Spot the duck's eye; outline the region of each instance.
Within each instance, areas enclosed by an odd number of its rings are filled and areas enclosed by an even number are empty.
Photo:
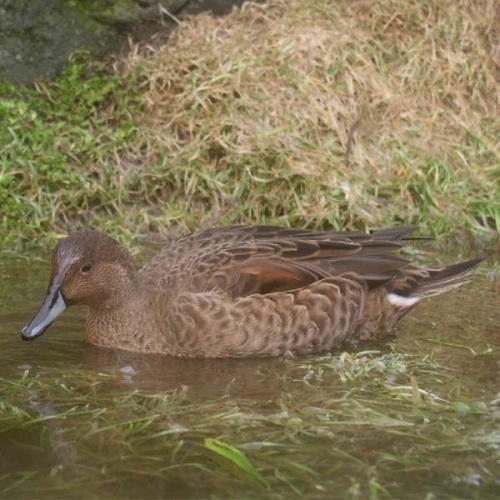
[[[83,274],[85,274],[89,272],[91,268],[91,264],[89,263],[85,263],[81,268],[80,272]]]

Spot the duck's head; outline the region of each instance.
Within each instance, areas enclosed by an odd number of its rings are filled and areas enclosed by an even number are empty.
[[[100,232],[87,230],[74,233],[58,242],[52,257],[50,282],[45,300],[35,317],[22,329],[22,339],[27,340],[32,340],[43,334],[53,321],[70,305],[86,305],[91,307],[104,309],[114,307],[123,299],[124,292],[130,288],[130,284],[135,278],[135,271],[132,258],[128,250],[112,238]]]

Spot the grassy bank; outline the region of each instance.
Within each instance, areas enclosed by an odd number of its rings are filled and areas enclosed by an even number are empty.
[[[492,2],[471,2],[378,0],[374,2],[270,1],[263,5],[249,5],[227,17],[216,20],[203,16],[184,22],[167,42],[137,47],[125,58],[108,65],[90,63],[77,56],[69,70],[54,83],[39,83],[34,90],[15,89],[5,84],[1,85],[0,118],[0,237],[7,248],[43,243],[54,234],[86,226],[100,228],[125,240],[150,232],[166,233],[175,226],[181,232],[218,224],[254,222],[329,228],[368,228],[403,223],[419,223],[427,234],[495,238],[500,228],[500,94],[499,79],[500,13]]]

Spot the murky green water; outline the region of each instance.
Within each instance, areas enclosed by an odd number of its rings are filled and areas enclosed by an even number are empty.
[[[475,277],[472,284],[422,304],[401,325],[397,336],[385,342],[359,345],[350,349],[348,355],[315,356],[294,359],[206,360],[183,360],[143,356],[94,348],[83,343],[83,311],[69,310],[40,339],[32,343],[21,342],[19,331],[37,308],[47,288],[48,263],[3,258],[0,267],[2,286],[0,313],[0,498],[169,498],[239,497],[252,498],[500,498],[500,281],[489,281],[484,274]],[[208,440],[217,439],[231,446],[229,457],[213,451]],[[245,459],[238,462],[236,449]]]

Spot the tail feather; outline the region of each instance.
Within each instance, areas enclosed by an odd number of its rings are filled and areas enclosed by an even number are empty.
[[[389,299],[393,304],[403,307],[410,307],[417,303],[420,299],[444,293],[461,285],[468,282],[472,269],[485,259],[478,258],[438,269],[421,269],[414,267],[408,267],[403,269],[399,276],[396,277],[387,287]]]
[[[428,269],[429,277],[421,282],[419,288],[411,295],[417,297],[428,297],[444,293],[461,285],[470,281],[470,275],[473,268],[485,259],[477,258],[475,259],[448,266],[442,269]]]
[[[484,259],[479,258],[438,269],[421,269],[411,266],[403,267],[394,278],[380,288],[376,288],[373,292],[368,294],[363,313],[363,317],[358,326],[356,332],[357,338],[377,338],[391,331],[397,322],[424,298],[444,293],[469,281],[471,270]]]

